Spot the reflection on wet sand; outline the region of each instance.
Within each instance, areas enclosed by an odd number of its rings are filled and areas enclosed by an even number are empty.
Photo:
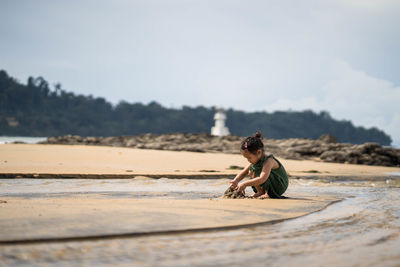
[[[119,239],[60,243],[1,246],[0,253],[0,263],[11,265],[29,263],[57,265],[62,264],[130,265],[153,266],[231,266],[239,265],[272,266],[293,265],[324,266],[329,265],[396,266],[400,265],[400,192],[397,179],[393,179],[388,182],[345,182],[331,183],[315,180],[292,180],[288,195],[304,196],[309,195],[329,195],[343,197],[343,201],[330,206],[322,211],[299,218],[276,224],[222,231],[149,236]],[[199,199],[219,196],[226,188],[227,180],[200,180],[192,181],[161,179],[157,180],[139,179],[128,181],[105,180],[99,181],[79,180],[75,182],[58,180],[42,186],[50,181],[32,181],[25,186],[18,185],[16,180],[4,181],[1,188],[8,187],[7,195],[24,195],[28,198],[35,194],[70,194],[99,193],[102,198],[117,197],[121,194],[129,194],[133,197],[158,198],[160,193],[164,194],[161,198],[178,199]]]

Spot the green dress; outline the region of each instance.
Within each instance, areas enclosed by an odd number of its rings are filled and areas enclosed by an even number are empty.
[[[289,183],[288,179],[288,175],[285,170],[282,164],[272,155],[266,156],[264,155],[257,163],[250,166],[250,171],[255,173],[255,177],[259,177],[261,173],[263,166],[267,159],[272,157],[279,164],[279,168],[275,169],[272,169],[270,174],[267,180],[261,186],[269,196],[271,198],[286,198],[282,195],[286,190]],[[253,186],[254,192],[257,192],[255,187]]]

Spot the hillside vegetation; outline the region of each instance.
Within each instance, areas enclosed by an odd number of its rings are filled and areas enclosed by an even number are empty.
[[[46,80],[41,77],[35,78],[29,77],[25,85],[8,75],[5,71],[0,71],[0,135],[45,136],[54,136],[70,134],[84,136],[105,136],[138,135],[145,133],[161,134],[178,132],[187,133],[208,133],[213,125],[214,107],[209,108],[201,106],[195,107],[167,108],[155,102],[149,104],[121,102],[114,106],[104,98],[96,98],[92,96],[78,95],[64,90],[59,83],[51,88]],[[337,137],[338,141],[359,144],[367,142],[376,142],[382,145],[390,145],[392,139],[381,130],[374,128],[355,127],[350,121],[336,120],[330,116],[328,112],[316,113],[310,110],[296,112],[292,111],[262,112],[246,112],[228,109],[226,123],[233,135],[242,136],[250,135],[257,130],[262,130],[265,137],[277,139],[292,138],[308,138],[315,139],[324,134],[329,134]]]

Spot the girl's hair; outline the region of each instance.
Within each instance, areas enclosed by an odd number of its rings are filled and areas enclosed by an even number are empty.
[[[258,131],[252,136],[247,137],[242,141],[241,146],[241,150],[247,150],[251,153],[255,155],[260,148],[264,153],[264,145],[262,141],[263,136],[261,131]]]

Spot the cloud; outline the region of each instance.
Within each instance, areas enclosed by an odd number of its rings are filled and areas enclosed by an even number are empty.
[[[399,139],[399,119],[395,109],[399,103],[400,33],[400,1],[394,0],[371,1],[355,0],[308,0],[293,4],[292,0],[273,1],[252,0],[246,5],[236,0],[207,1],[197,0],[150,1],[98,0],[94,6],[92,1],[72,1],[64,2],[47,0],[35,1],[22,0],[18,1],[0,1],[0,33],[3,38],[0,44],[0,67],[24,82],[28,76],[42,76],[52,83],[61,82],[65,89],[78,93],[104,97],[116,104],[120,100],[147,103],[154,100],[168,106],[220,105],[248,111],[267,109],[328,110],[335,118],[351,119],[356,125],[381,127],[395,139]]]
[[[328,80],[321,88],[318,96],[309,95],[299,98],[281,98],[267,106],[266,109],[270,111],[277,110],[301,110],[310,109],[318,111],[325,110],[329,111],[334,118],[341,119],[350,119],[356,125],[362,125],[368,127],[378,127],[388,133],[392,137],[394,145],[400,145],[400,114],[398,104],[400,101],[400,87],[396,86],[392,83],[388,81],[369,76],[365,72],[352,68],[349,63],[342,60],[337,60],[332,63],[332,76]]]

